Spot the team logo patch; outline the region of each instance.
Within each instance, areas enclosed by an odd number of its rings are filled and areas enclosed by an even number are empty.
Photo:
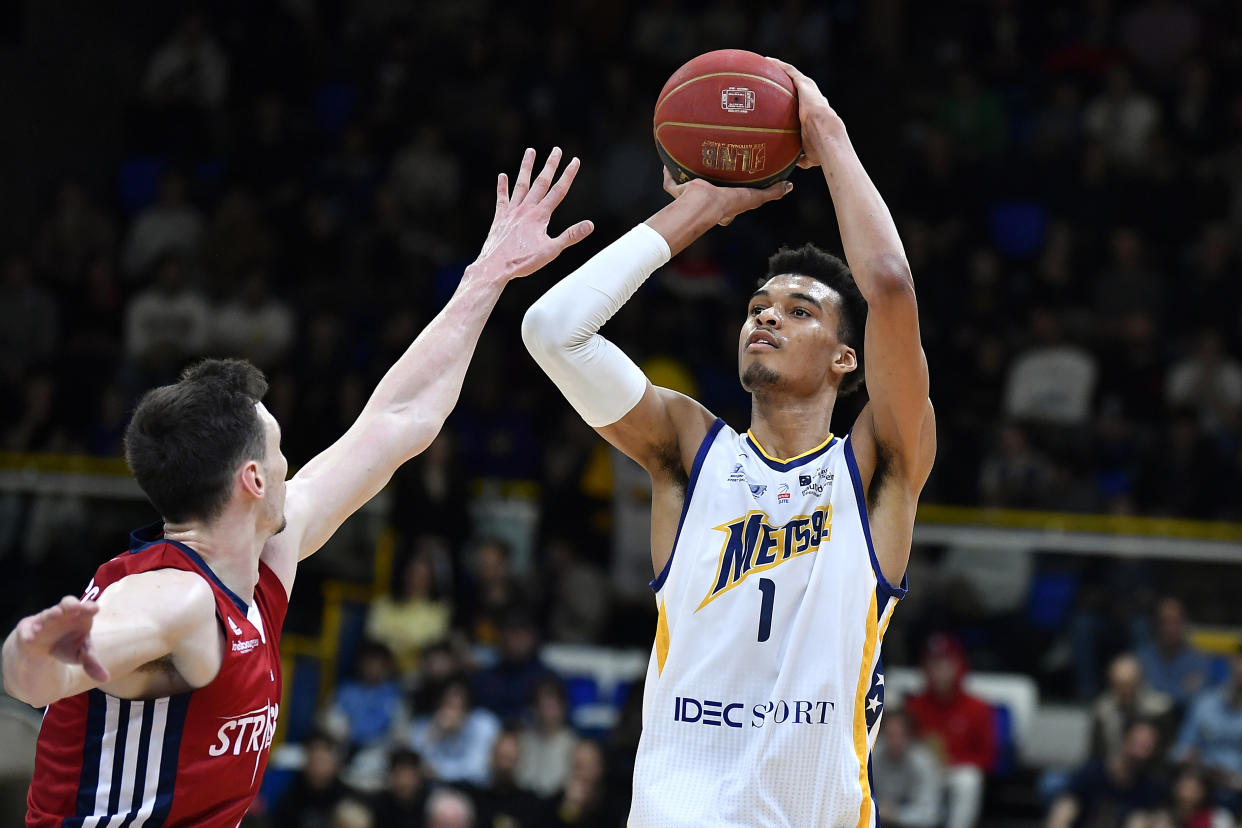
[[[770,525],[766,512],[754,510],[732,521],[713,527],[725,535],[715,576],[705,597],[696,612],[746,579],[749,575],[776,567],[787,560],[814,553],[831,539],[832,504],[823,504],[809,514],[796,516],[780,525]]]
[[[807,475],[799,475],[798,483],[802,488],[801,494],[819,496],[826,490],[830,490],[835,476],[828,472],[826,467],[821,467],[816,472],[815,476]]]
[[[757,501],[767,492],[767,485],[755,484],[750,484],[749,487],[753,498]]]
[[[240,636],[243,634],[243,630],[237,625],[231,617],[226,616],[230,629],[235,636]]]
[[[778,503],[786,503],[790,501],[791,497],[790,489],[788,484],[782,483],[779,487],[777,497]]]

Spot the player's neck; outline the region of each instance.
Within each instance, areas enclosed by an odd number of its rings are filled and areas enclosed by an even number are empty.
[[[227,512],[209,524],[201,522],[165,523],[164,537],[191,547],[203,560],[222,583],[248,604],[252,602],[254,589],[258,579],[258,560],[267,536],[259,532],[252,515],[231,515]]]
[[[834,388],[826,388],[819,394],[801,398],[784,396],[772,393],[752,394],[752,411],[750,431],[766,453],[777,458],[792,458],[816,448],[828,438],[836,393]]]

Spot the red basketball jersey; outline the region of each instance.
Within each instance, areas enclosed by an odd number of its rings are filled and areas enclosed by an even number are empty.
[[[167,568],[196,572],[213,587],[218,619],[227,644],[217,678],[201,689],[151,700],[121,700],[96,689],[56,702],[48,707],[39,735],[34,776],[28,797],[27,828],[151,828],[155,827],[236,828],[258,792],[278,717],[281,688],[279,636],[289,601],[277,575],[263,562],[250,607],[223,584],[191,547],[163,539],[161,523],[132,534],[130,551],[100,566],[83,599],[91,600],[126,575]]]

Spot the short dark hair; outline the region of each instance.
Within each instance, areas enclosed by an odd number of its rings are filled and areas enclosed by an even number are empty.
[[[799,275],[817,280],[835,291],[840,298],[838,305],[840,319],[837,332],[838,339],[856,351],[857,369],[842,380],[839,393],[842,397],[860,388],[864,380],[863,361],[864,334],[867,315],[867,305],[845,261],[810,243],[798,247],[783,246],[769,258],[765,281],[780,275]]]
[[[231,494],[233,473],[240,462],[265,459],[266,447],[264,428],[255,407],[267,390],[267,381],[261,370],[241,359],[205,359],[185,369],[176,383],[151,389],[142,397],[127,428],[124,440],[126,460],[140,487],[165,520],[180,522],[195,519],[209,521],[221,514]]]

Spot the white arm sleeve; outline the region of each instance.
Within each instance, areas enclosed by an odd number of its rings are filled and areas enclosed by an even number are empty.
[[[618,348],[597,333],[656,269],[669,260],[671,251],[665,239],[647,224],[640,224],[553,287],[529,308],[523,319],[522,336],[528,351],[589,426],[599,428],[619,421],[639,402],[648,384],[643,372]]]

